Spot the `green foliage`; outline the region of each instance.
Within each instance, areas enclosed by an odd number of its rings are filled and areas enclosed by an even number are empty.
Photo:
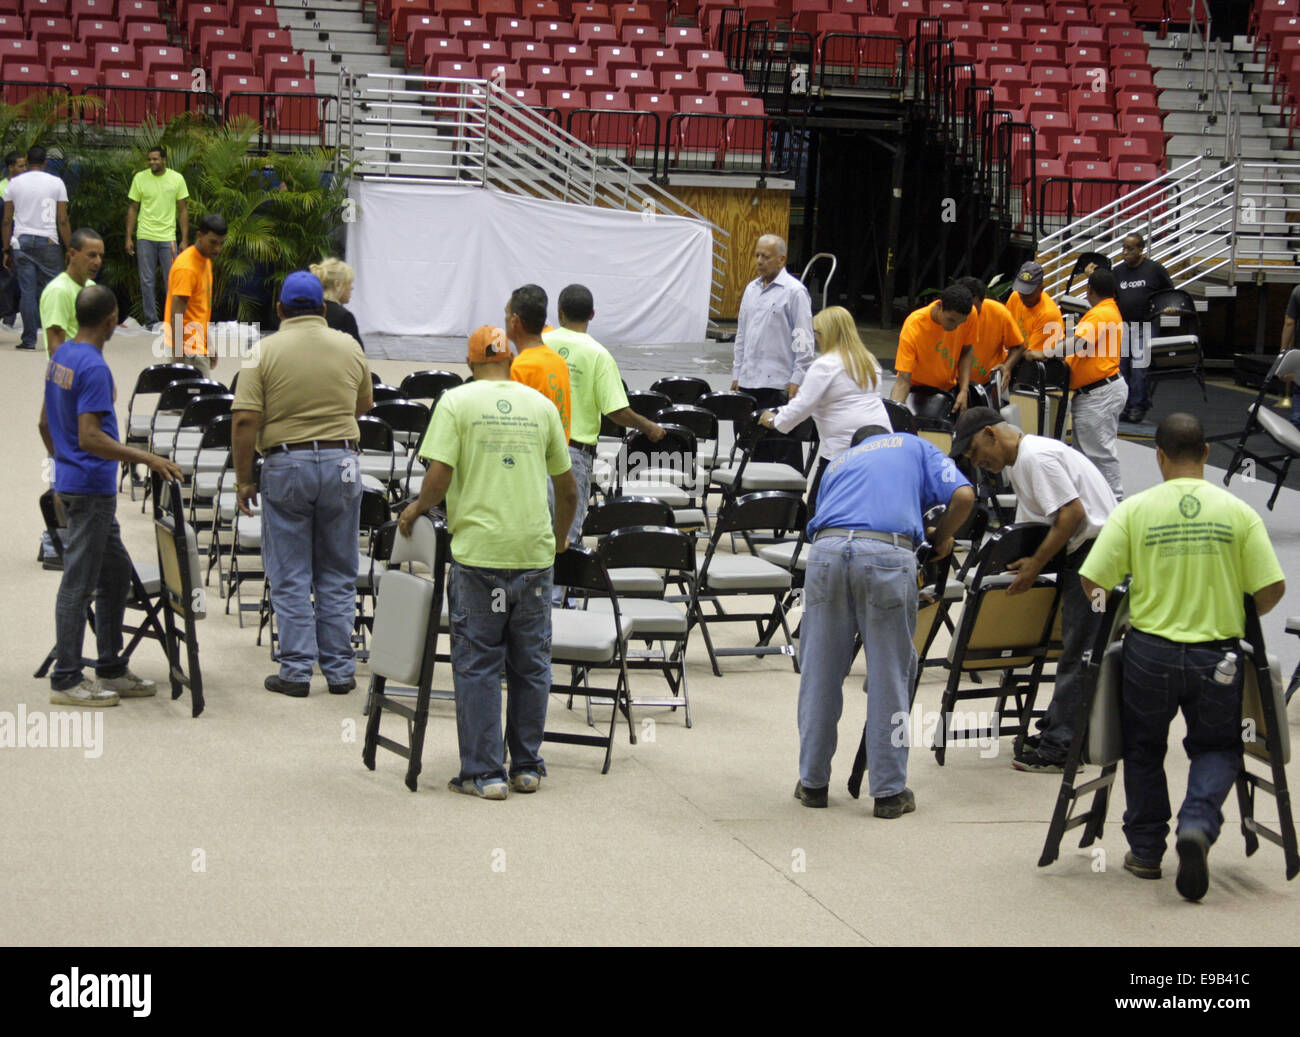
[[[260,320],[270,315],[264,311],[291,270],[304,268],[336,250],[346,199],[347,169],[332,177],[333,152],[319,147],[265,155],[255,153],[258,125],[247,118],[216,126],[195,115],[180,115],[164,127],[149,122],[130,136],[78,121],[65,123],[58,103],[0,108],[0,142],[25,149],[27,141],[44,143],[64,163],[60,171],[68,185],[71,226],[93,226],[105,238],[106,256],[99,280],[116,288],[129,302],[127,313],[142,317],[135,259],[124,252],[128,188],[136,173],[147,168],[147,149],[160,143],[166,147],[168,166],[184,175],[189,193],[190,245],[200,217],[218,211],[228,223],[229,233],[222,252],[214,264],[213,319]]]

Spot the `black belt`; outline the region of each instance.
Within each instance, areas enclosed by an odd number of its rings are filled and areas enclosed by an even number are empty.
[[[815,541],[830,536],[846,537],[850,539],[870,539],[890,543],[897,547],[905,547],[909,550],[914,550],[913,540],[908,536],[901,534],[875,531],[871,530],[857,530],[841,528],[826,528],[818,531],[814,539]]]
[[[1133,626],[1132,631],[1143,636],[1163,643],[1175,648],[1187,648],[1209,650],[1236,651],[1241,652],[1241,640],[1231,638],[1201,642],[1179,642],[1143,631]]]
[[[358,450],[358,445],[355,441],[345,440],[315,440],[293,443],[280,443],[270,450],[288,452],[310,450],[345,449]]]
[[[596,444],[589,444],[571,440],[570,446],[575,447],[593,458],[597,457],[597,448]]]
[[[1093,382],[1085,386],[1081,386],[1075,391],[1078,393],[1088,393],[1104,385],[1115,381],[1119,379],[1119,374],[1114,374],[1110,376]]]

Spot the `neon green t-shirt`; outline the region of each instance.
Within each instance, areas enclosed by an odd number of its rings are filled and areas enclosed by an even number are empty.
[[[1243,597],[1285,578],[1260,516],[1240,499],[1202,479],[1184,478],[1165,481],[1120,503],[1107,519],[1079,574],[1109,590],[1131,573],[1130,612],[1134,628],[1175,642],[1192,643],[1238,638],[1244,635]]]
[[[588,334],[562,328],[543,333],[543,342],[564,359],[570,374],[571,426],[571,441],[591,445],[597,443],[602,416],[629,406],[616,361],[604,347]]]
[[[136,234],[139,240],[170,242],[176,241],[177,201],[189,198],[187,187],[183,176],[174,170],[167,169],[160,175],[153,174],[151,170],[145,169],[134,175],[127,197],[140,205]]]
[[[504,569],[544,569],[553,566],[556,547],[546,487],[548,477],[569,471],[571,462],[559,414],[551,400],[522,382],[485,380],[453,388],[440,397],[419,452],[421,458],[441,462],[454,469],[446,501],[452,555],[457,562],[472,567]]]
[[[77,294],[85,287],[95,285],[94,281],[88,278],[84,285],[79,285],[64,270],[49,283],[40,296],[39,309],[41,321],[40,337],[48,356],[49,352],[46,328],[57,327],[62,329],[66,340],[74,339],[78,326],[75,308]]]

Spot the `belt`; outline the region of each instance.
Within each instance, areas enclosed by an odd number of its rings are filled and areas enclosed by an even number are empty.
[[[570,446],[575,447],[584,453],[594,458],[597,456],[597,448],[596,444],[591,444],[570,440]]]
[[[1075,390],[1078,393],[1088,393],[1104,385],[1118,380],[1120,374],[1114,374],[1110,376],[1093,382],[1085,386],[1082,386]]]
[[[302,442],[279,444],[269,449],[276,451],[290,452],[308,450],[347,449],[357,450],[358,446],[355,441],[345,440],[314,440]]]
[[[824,537],[833,536],[846,537],[850,539],[869,539],[890,543],[897,547],[904,547],[911,551],[915,548],[912,539],[906,535],[868,530],[855,530],[840,528],[827,528],[819,531],[813,540],[819,540]]]

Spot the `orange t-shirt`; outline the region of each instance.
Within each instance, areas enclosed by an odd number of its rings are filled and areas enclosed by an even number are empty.
[[[1026,306],[1020,293],[1013,291],[1005,307],[1018,325],[1020,331],[1030,350],[1044,352],[1058,348],[1063,334],[1063,318],[1059,307],[1044,291],[1040,296],[1039,301],[1032,309]]]
[[[1019,327],[1006,306],[994,299],[985,299],[979,310],[977,335],[973,348],[973,359],[971,371],[971,382],[982,385],[989,381],[991,370],[1007,361],[1010,350],[1024,344],[1025,339]]]
[[[1108,298],[1092,308],[1081,318],[1075,329],[1074,353],[1065,359],[1071,370],[1071,389],[1082,387],[1118,373],[1123,342],[1123,321],[1114,298]]]
[[[510,371],[512,380],[528,385],[552,400],[557,407],[567,442],[570,436],[571,418],[570,375],[566,362],[557,352],[544,345],[524,349],[512,360]]]
[[[954,332],[947,332],[930,316],[930,304],[914,311],[907,317],[900,331],[898,348],[895,360],[895,372],[910,374],[912,384],[946,390],[954,388],[957,383],[957,367],[963,347],[974,344],[978,317],[973,307],[970,316]]]
[[[183,343],[185,355],[207,356],[207,328],[211,315],[211,298],[213,278],[211,261],[199,253],[196,247],[190,246],[181,252],[173,262],[170,273],[164,316],[166,342],[171,346],[173,327],[173,296],[187,297],[188,301],[183,316]]]

